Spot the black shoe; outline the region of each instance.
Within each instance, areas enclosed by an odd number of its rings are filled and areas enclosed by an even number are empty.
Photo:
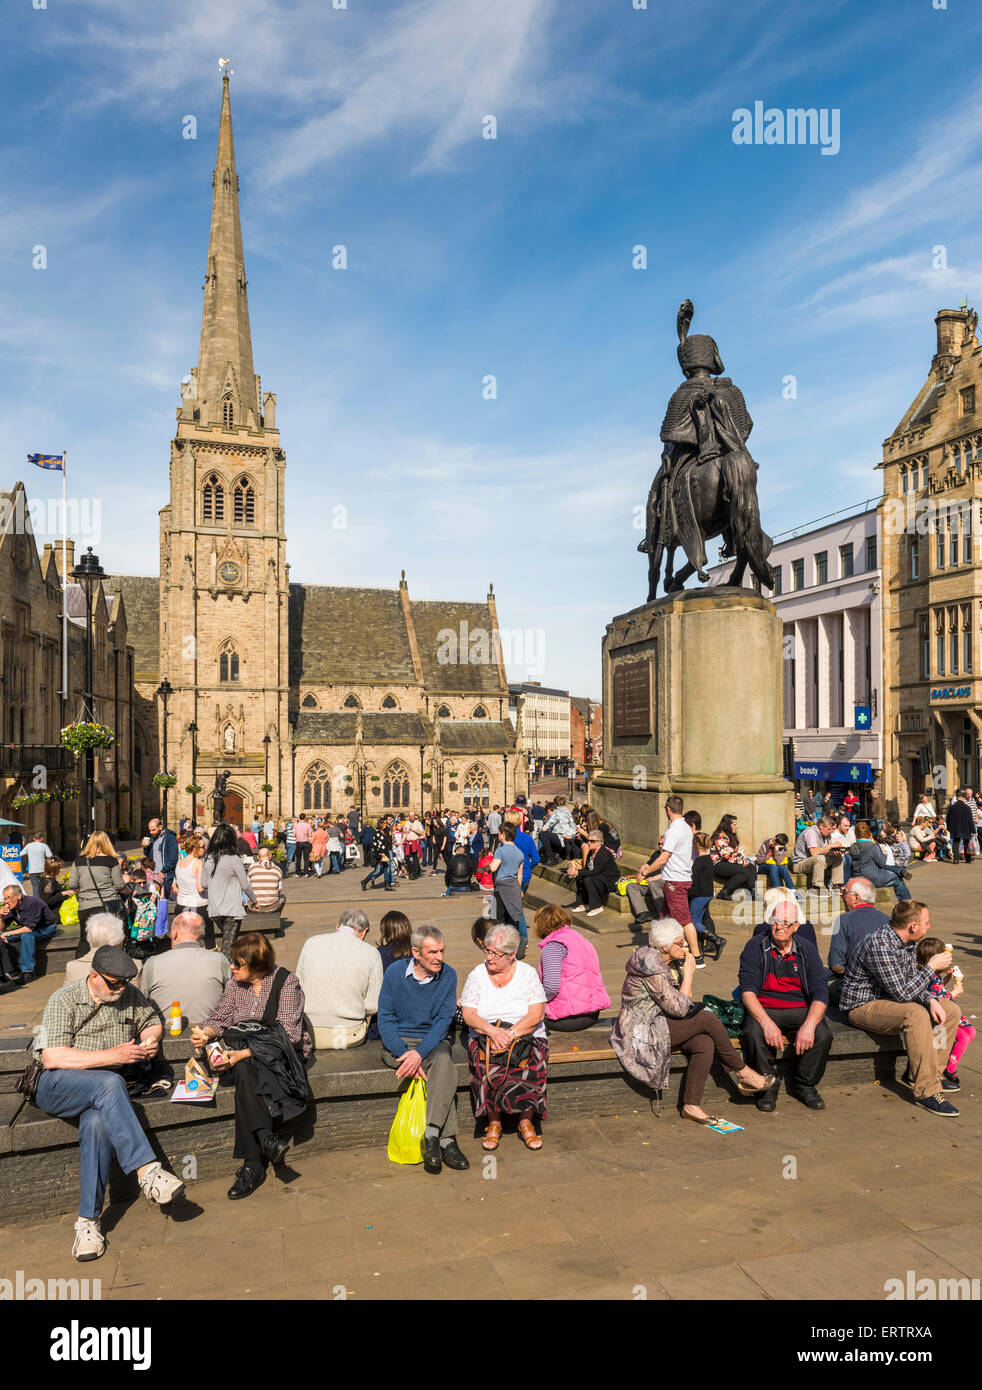
[[[755,1103],[758,1110],[768,1113],[775,1111],[777,1102],[776,1087],[771,1087],[770,1089],[760,1094],[756,1099]]]
[[[459,1148],[455,1138],[445,1145],[441,1145],[440,1149],[442,1161],[447,1167],[457,1171],[464,1171],[470,1168],[469,1161]]]
[[[234,1200],[246,1197],[256,1190],[265,1180],[265,1171],[261,1165],[246,1162],[240,1169],[232,1186],[228,1191],[227,1195],[230,1200]]]
[[[945,1072],[942,1076],[941,1081],[941,1088],[943,1092],[956,1092],[960,1090],[960,1084],[956,1075]]]
[[[716,901],[732,902],[733,899],[731,894],[725,892],[721,892],[716,895]]]
[[[808,1108],[814,1110],[821,1110],[825,1109],[825,1103],[816,1088],[812,1086],[801,1086],[792,1090],[792,1094]]]
[[[7,977],[7,982],[14,987],[17,987],[25,983],[25,975],[19,971],[10,973]]]
[[[261,1149],[264,1157],[275,1166],[280,1164],[283,1160],[291,1142],[289,1138],[284,1138],[274,1135],[270,1139],[262,1142]]]
[[[389,892],[393,892],[397,891],[396,887],[394,886],[386,886],[384,891]]]
[[[705,961],[704,956],[701,954],[694,958],[695,962],[696,969],[705,968]]]
[[[652,913],[646,911],[637,915],[633,922],[638,926],[648,924],[654,920]]]
[[[703,952],[709,951],[715,961],[719,960],[722,951],[726,944],[726,938],[719,936],[712,932],[704,932],[702,935],[702,942]]]
[[[913,1088],[914,1080],[909,1063],[903,1073],[898,1079],[899,1083],[908,1088]]]
[[[930,1113],[942,1117],[956,1117],[961,1113],[951,1103],[945,1100],[943,1095],[940,1091],[937,1095],[918,1099],[915,1102]]]
[[[368,878],[361,880],[361,885],[362,891],[366,891],[368,886]]]
[[[22,973],[20,980],[20,984],[27,984],[34,981],[37,977],[36,971]]]
[[[438,1135],[431,1138],[424,1138],[424,1155],[423,1164],[425,1172],[438,1175],[442,1169],[442,1163],[441,1150]]]

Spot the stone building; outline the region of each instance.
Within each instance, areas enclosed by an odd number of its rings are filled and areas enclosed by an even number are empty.
[[[570,724],[570,697],[568,691],[543,687],[537,680],[509,686],[509,701],[510,717],[514,726],[522,729],[529,759],[534,760],[536,776],[564,776],[568,774],[572,756]]]
[[[583,770],[589,762],[602,763],[602,704],[587,697],[570,697],[570,739],[573,760],[579,770]]]
[[[46,543],[39,554],[31,518],[32,500],[19,480],[11,490],[0,493],[0,671],[2,682],[0,762],[0,817],[22,823],[25,840],[40,829],[55,852],[69,853],[79,842],[79,800],[56,799],[63,788],[81,789],[83,766],[59,743],[62,724],[62,546]],[[132,807],[140,802],[140,776],[133,768],[133,649],[129,642],[126,609],[121,595],[108,595],[100,584],[94,590],[92,607],[94,716],[116,732],[116,746],[94,757],[95,828],[127,833],[132,821]],[[64,708],[66,723],[80,717],[83,707],[86,604],[83,588],[70,581],[67,594],[68,628],[68,695]],[[56,798],[14,808],[13,799],[19,794],[54,793]],[[67,542],[69,577],[74,564],[74,541]]]
[[[966,307],[940,310],[936,317],[936,351],[926,380],[883,447],[881,521],[883,544],[885,680],[884,684],[885,800],[888,813],[908,818],[926,786],[944,803],[961,782],[978,787],[980,718],[979,630],[982,619],[982,559],[979,541],[980,500],[982,496],[982,353],[976,333],[978,314]]]
[[[162,765],[166,716],[168,771],[178,778],[169,804],[170,819],[193,806],[187,786],[203,788],[194,798],[195,814],[209,820],[216,773],[229,771],[226,818],[239,822],[253,812],[345,810],[358,803],[370,816],[390,807],[501,802],[525,785],[525,763],[507,715],[508,692],[493,592],[482,603],[410,601],[405,575],[395,589],[360,589],[291,583],[287,561],[285,509],[286,458],[276,424],[276,396],[263,388],[253,363],[228,82],[224,77],[198,363],[184,383],[170,455],[170,500],[161,512],[159,580],[116,575],[106,581],[108,589],[123,596],[133,626],[139,755],[157,771]],[[157,798],[144,790],[142,820],[157,809]],[[171,691],[164,703],[158,688],[165,680]]]

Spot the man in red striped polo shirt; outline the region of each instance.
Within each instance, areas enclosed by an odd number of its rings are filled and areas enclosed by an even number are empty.
[[[753,936],[744,948],[739,962],[739,984],[746,1013],[741,1038],[744,1061],[757,1070],[774,1073],[783,1034],[794,1047],[788,1088],[806,1107],[817,1110],[826,1108],[817,1088],[823,1077],[834,1038],[825,1017],[828,1000],[826,971],[815,945],[807,940],[796,940],[798,917],[796,904],[786,901],[775,906],[769,932]],[[774,1111],[778,1086],[756,1098],[758,1110]]]

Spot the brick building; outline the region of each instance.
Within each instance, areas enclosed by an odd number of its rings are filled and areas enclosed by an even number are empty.
[[[360,589],[291,583],[289,575],[285,515],[286,460],[276,423],[276,399],[254,371],[227,75],[224,79],[198,362],[184,383],[170,455],[170,500],[160,513],[160,579],[116,575],[105,586],[125,599],[135,656],[137,746],[142,763],[160,770],[165,709],[157,688],[165,679],[173,691],[166,703],[168,768],[178,779],[170,802],[171,818],[193,804],[184,787],[199,785],[195,813],[208,819],[216,772],[229,770],[226,818],[239,822],[254,811],[344,810],[361,803],[369,816],[391,807],[502,802],[525,787],[527,763],[507,714],[508,694],[493,591],[480,603],[411,601],[404,575],[397,589]],[[141,821],[157,809],[157,797],[144,780]]]

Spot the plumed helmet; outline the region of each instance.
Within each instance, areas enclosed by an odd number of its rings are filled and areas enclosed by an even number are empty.
[[[715,340],[707,335],[688,335],[688,329],[695,311],[691,300],[686,300],[680,307],[677,317],[677,330],[679,338],[678,359],[683,371],[687,373],[691,370],[701,367],[709,370],[712,375],[721,375],[724,369]]]

